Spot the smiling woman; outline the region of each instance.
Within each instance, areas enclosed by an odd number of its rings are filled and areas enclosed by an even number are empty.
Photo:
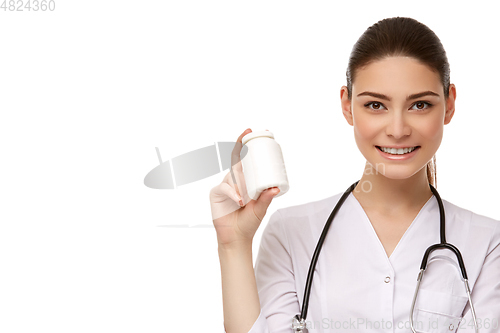
[[[218,240],[221,269],[225,327],[227,333],[244,332],[292,332],[305,332],[307,328],[328,331],[341,328],[356,332],[422,332],[475,332],[475,323],[490,323],[481,327],[481,333],[497,332],[500,318],[500,287],[500,222],[457,206],[439,197],[435,175],[435,155],[441,144],[444,125],[451,123],[455,110],[456,86],[450,83],[450,67],[442,44],[432,30],[412,18],[397,17],[382,20],[369,27],[353,47],[347,71],[347,85],[340,88],[341,111],[353,130],[356,144],[366,161],[363,176],[345,192],[317,201],[280,209],[272,215],[263,233],[254,272],[252,265],[252,240],[276,191],[272,189],[264,192],[258,199],[249,201],[245,193],[240,193],[246,205],[214,221]],[[228,175],[224,182],[211,191],[212,212],[222,205],[221,196],[236,204],[238,195]],[[421,269],[418,285],[415,278],[424,253],[427,261],[425,280]],[[235,174],[242,174],[236,164]],[[446,249],[456,250],[456,257]],[[414,292],[416,283],[419,297]]]
[[[443,125],[448,124],[453,116],[456,92],[454,84],[448,84],[449,93],[445,95],[439,72],[417,58],[404,54],[397,56],[390,54],[383,59],[359,65],[355,80],[348,80],[351,86],[345,86],[341,88],[342,109],[349,124],[355,127],[355,137],[358,147],[367,160],[367,167],[384,165],[371,175],[377,177],[383,170],[384,174],[377,179],[407,179],[419,172],[428,177],[420,180],[420,189],[426,192],[425,198],[429,198],[431,194],[426,183],[436,186],[434,158],[442,139]],[[361,179],[361,183],[374,181],[373,177],[368,180],[368,175]],[[417,200],[421,203],[426,199],[421,196]],[[389,161],[403,161],[406,163],[389,163]],[[401,54],[400,50],[395,54]]]
[[[434,103],[427,101],[415,101],[416,99],[429,96],[435,96],[434,100],[448,100],[450,96],[450,89],[453,90],[453,99],[449,101],[450,108],[454,108],[454,102],[456,94],[454,85],[450,85],[450,68],[445,50],[439,39],[431,29],[417,21],[412,19],[399,17],[389,20],[383,20],[367,29],[354,46],[350,56],[348,68],[346,73],[347,79],[347,96],[343,100],[343,109],[349,106],[346,100],[352,101],[353,84],[357,76],[364,74],[360,69],[374,62],[385,60],[372,68],[371,75],[381,75],[381,78],[372,78],[372,82],[378,79],[374,90],[361,90],[355,97],[370,96],[389,102],[394,102],[391,97],[380,91],[385,89],[390,91],[392,87],[406,88],[409,92],[404,101],[412,103],[419,110],[432,108]],[[437,186],[436,159],[434,154],[426,166],[426,172],[428,180],[433,186]],[[437,90],[413,91],[409,88],[418,89],[416,81],[425,81],[420,83],[423,88],[427,82]],[[413,62],[413,71],[405,74],[412,76],[407,76],[399,72],[400,68],[407,69],[408,62]],[[383,103],[369,102],[363,106],[377,106],[373,109],[379,110]],[[386,61],[393,57],[397,57],[396,61]],[[447,122],[451,119],[454,110],[450,110],[451,114]],[[428,73],[421,73],[419,69],[422,69]],[[425,108],[417,107],[426,104]],[[436,87],[436,79],[440,82]],[[382,87],[381,82],[387,85]],[[409,81],[415,82],[413,86]],[[352,117],[348,113],[346,117]]]

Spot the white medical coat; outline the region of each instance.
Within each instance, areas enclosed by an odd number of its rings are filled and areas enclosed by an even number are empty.
[[[331,224],[315,269],[306,321],[309,332],[410,332],[409,315],[412,301],[423,256],[429,246],[440,242],[440,230],[439,207],[435,195],[427,201],[413,221],[389,258],[368,217],[357,199],[350,193]],[[272,214],[263,232],[255,267],[255,272],[261,307],[261,312],[249,333],[291,333],[292,317],[301,312],[307,275],[312,256],[326,221],[343,193],[325,199],[296,206],[279,209]],[[500,332],[500,221],[477,214],[443,200],[446,217],[446,240],[457,247],[461,252],[466,269],[481,333]],[[418,331],[434,333],[447,332],[474,332],[473,322],[465,289],[454,253],[448,250],[436,250],[431,254],[420,288],[414,313],[414,322]]]

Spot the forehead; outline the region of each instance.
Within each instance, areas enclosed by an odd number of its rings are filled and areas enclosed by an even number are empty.
[[[353,92],[372,91],[386,94],[390,96],[404,96],[413,93],[430,90],[443,95],[443,87],[438,73],[432,70],[426,65],[413,58],[407,57],[388,57],[381,60],[374,61],[363,67],[359,68],[356,72],[354,81],[352,85]]]

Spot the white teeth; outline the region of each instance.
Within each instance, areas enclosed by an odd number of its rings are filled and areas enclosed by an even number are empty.
[[[405,154],[411,152],[417,148],[417,145],[416,147],[400,149],[390,148],[380,147],[382,151],[386,152],[387,153],[400,155]]]

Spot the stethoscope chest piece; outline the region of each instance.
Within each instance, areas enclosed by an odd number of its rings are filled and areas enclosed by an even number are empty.
[[[293,319],[292,323],[292,327],[294,331],[294,332],[301,333],[308,333],[308,329],[306,328],[306,324],[305,319],[300,320],[300,319],[299,315],[296,315]]]

